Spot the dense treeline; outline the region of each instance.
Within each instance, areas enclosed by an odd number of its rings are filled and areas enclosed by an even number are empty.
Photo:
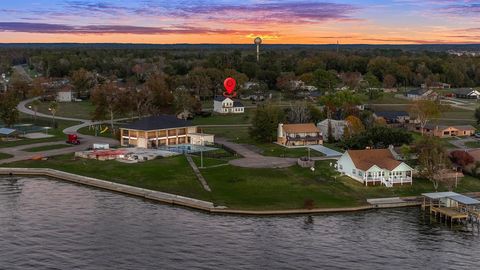
[[[323,90],[327,90],[341,84],[356,88],[363,77],[370,85],[387,87],[400,86],[418,86],[422,83],[439,81],[452,84],[453,87],[466,87],[480,85],[480,57],[460,56],[439,52],[403,51],[399,49],[376,49],[348,50],[339,52],[316,49],[293,49],[263,50],[260,63],[257,63],[253,50],[223,48],[218,50],[198,49],[135,49],[87,48],[54,49],[42,48],[0,48],[0,73],[7,72],[12,65],[26,63],[33,69],[49,77],[62,77],[71,75],[73,72],[82,68],[106,76],[113,76],[126,80],[138,76],[139,72],[149,73],[161,71],[169,76],[178,77],[185,76],[199,69],[211,70],[209,76],[214,77],[216,71],[234,70],[246,75],[248,80],[262,82],[271,89],[278,89],[278,79],[285,74],[296,77]]]

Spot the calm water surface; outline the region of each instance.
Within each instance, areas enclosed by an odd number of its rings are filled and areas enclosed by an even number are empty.
[[[437,224],[431,224],[417,208],[374,211],[349,214],[337,214],[308,217],[273,217],[263,218],[209,215],[199,212],[154,203],[131,197],[45,178],[0,178],[0,269],[334,269],[480,269],[480,237],[464,228],[451,229]]]

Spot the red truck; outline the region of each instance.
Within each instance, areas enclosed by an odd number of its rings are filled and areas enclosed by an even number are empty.
[[[68,141],[67,139],[66,143],[75,145],[79,145],[80,144],[80,140],[79,140],[77,135],[75,134],[68,134]]]

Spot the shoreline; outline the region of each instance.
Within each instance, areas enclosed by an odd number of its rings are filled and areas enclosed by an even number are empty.
[[[239,215],[260,216],[304,215],[311,214],[340,213],[355,212],[380,209],[421,206],[421,203],[412,201],[401,203],[383,204],[367,205],[352,207],[330,208],[302,209],[276,210],[247,210],[231,209],[221,206],[216,206],[211,202],[196,199],[163,192],[150,190],[142,188],[126,185],[98,179],[47,168],[14,168],[0,167],[0,176],[16,176],[20,175],[27,176],[44,176],[106,190],[133,196],[161,203],[184,207],[213,214]]]

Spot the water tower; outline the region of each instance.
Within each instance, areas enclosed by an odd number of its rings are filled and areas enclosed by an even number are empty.
[[[254,43],[256,44],[257,48],[257,63],[259,60],[260,46],[262,42],[262,39],[260,37],[256,37],[258,38],[255,38]]]

